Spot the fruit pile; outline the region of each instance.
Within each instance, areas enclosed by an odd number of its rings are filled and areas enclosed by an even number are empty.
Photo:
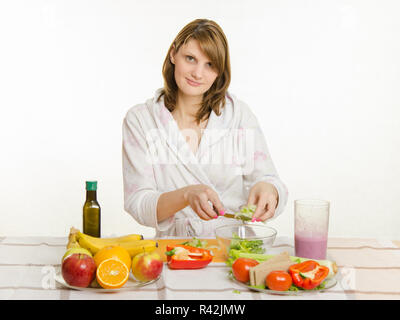
[[[150,281],[156,279],[162,271],[163,267],[163,262],[159,255],[154,251],[157,247],[157,242],[153,240],[144,240],[141,235],[134,234],[113,238],[100,238],[92,237],[81,232],[77,229],[71,228],[69,236],[69,241],[67,245],[67,250],[62,259],[62,275],[67,284],[78,287],[101,287],[107,289],[114,289],[121,288],[128,281],[130,272],[137,281],[144,282]]]

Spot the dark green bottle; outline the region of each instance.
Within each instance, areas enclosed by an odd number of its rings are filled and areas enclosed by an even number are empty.
[[[83,233],[96,237],[100,237],[101,236],[100,232],[101,228],[101,209],[99,204],[97,201],[97,181],[86,181],[86,200],[83,207]]]

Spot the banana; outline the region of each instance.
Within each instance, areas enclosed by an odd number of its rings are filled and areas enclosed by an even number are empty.
[[[81,232],[77,229],[72,227],[70,231],[69,242],[67,247],[72,247],[79,246],[87,249],[94,255],[101,249],[107,246],[114,245],[118,245],[127,249],[131,257],[139,253],[144,252],[151,252],[155,250],[158,246],[157,242],[153,240],[143,240],[143,236],[136,234],[132,234],[124,236],[111,238],[98,238],[87,235]]]
[[[74,248],[79,248],[81,247],[79,243],[80,242],[71,242],[73,243],[68,243],[67,248],[67,249]]]
[[[69,236],[69,240],[74,239],[78,240],[81,236],[87,237],[93,239],[99,240],[112,243],[112,242],[117,241],[126,241],[137,240],[141,240],[143,239],[143,235],[137,234],[131,234],[123,236],[118,237],[106,238],[101,238],[93,237],[89,235],[82,233],[79,229],[72,227],[71,227]]]
[[[157,242],[153,240],[145,240],[115,241],[111,242],[107,241],[103,242],[98,239],[90,237],[91,238],[84,236],[79,238],[79,242],[80,246],[87,249],[94,255],[101,249],[107,246],[113,245],[117,245],[126,248],[131,256],[132,257],[138,253],[144,251],[151,252],[157,248]]]
[[[77,232],[78,230],[72,227],[70,231],[69,237],[68,238],[67,249],[74,248],[79,248],[80,246],[77,237]]]
[[[119,237],[107,238],[99,238],[90,236],[79,231],[78,230],[77,236],[78,240],[82,238],[86,238],[97,243],[102,243],[111,245],[117,242],[119,243],[122,242],[127,242],[141,240],[143,239],[143,236],[138,234],[132,234]]]
[[[121,243],[120,245],[126,249],[129,253],[132,259],[135,255],[136,255],[143,252],[150,252],[154,251],[158,247],[158,243],[156,241],[152,240],[140,240],[139,243],[131,244],[133,243]]]

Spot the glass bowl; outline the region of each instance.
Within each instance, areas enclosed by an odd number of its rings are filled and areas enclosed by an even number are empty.
[[[277,234],[277,231],[273,228],[264,225],[248,224],[239,224],[234,225],[226,225],[215,228],[215,232],[216,238],[223,254],[226,260],[229,256],[229,251],[232,243],[239,240],[244,240],[248,241],[255,240],[261,240],[262,242],[260,246],[264,249],[264,252],[273,245]]]

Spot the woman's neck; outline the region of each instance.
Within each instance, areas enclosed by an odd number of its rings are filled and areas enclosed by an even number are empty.
[[[176,107],[173,112],[173,115],[183,123],[187,124],[191,124],[196,122],[197,113],[201,105],[202,100],[202,96],[189,96],[185,95],[178,91]]]

